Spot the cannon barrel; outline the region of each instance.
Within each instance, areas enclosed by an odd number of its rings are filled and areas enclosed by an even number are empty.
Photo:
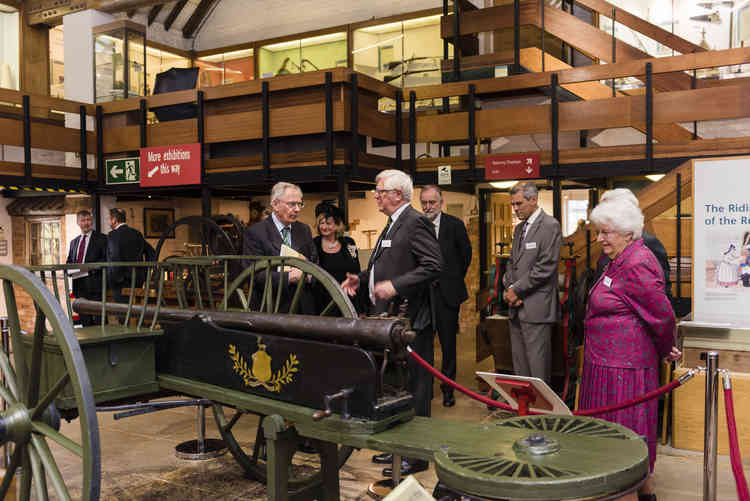
[[[198,315],[222,327],[243,330],[249,330],[256,333],[289,337],[296,337],[326,342],[355,345],[368,349],[381,349],[388,348],[397,353],[403,353],[407,344],[412,343],[416,336],[415,332],[407,329],[404,320],[396,318],[373,318],[359,319],[289,314],[276,314],[234,311],[191,310],[174,308],[157,308],[153,306],[145,306],[144,320],[152,320],[154,315],[158,316],[157,321],[163,323],[173,323],[187,321]],[[102,310],[102,302],[78,298],[73,301],[72,308],[79,313],[93,315],[100,315]],[[129,308],[127,304],[106,302],[105,305],[107,314],[126,315]],[[144,305],[131,305],[131,315],[141,315]]]

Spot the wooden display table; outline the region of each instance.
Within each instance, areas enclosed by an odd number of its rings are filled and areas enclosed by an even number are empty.
[[[719,353],[719,368],[729,369],[732,383],[735,412],[740,444],[750,441],[750,329],[736,329],[693,324],[689,322],[683,322],[678,325],[679,336],[683,344],[683,358],[680,367],[674,371],[673,378],[677,379],[691,368],[707,365],[705,361],[700,360],[701,352],[714,351]],[[698,373],[693,379],[673,392],[672,430],[672,445],[677,448],[699,451],[703,451],[704,433],[705,373]],[[728,455],[727,428],[723,392],[723,382],[720,375],[718,401],[718,453]]]

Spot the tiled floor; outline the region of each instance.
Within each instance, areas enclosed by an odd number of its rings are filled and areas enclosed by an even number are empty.
[[[245,478],[241,469],[229,454],[212,460],[195,462],[175,458],[174,447],[180,442],[194,438],[196,433],[196,416],[194,408],[181,408],[114,421],[111,414],[99,414],[102,446],[102,500],[125,500],[266,499],[265,489],[263,485]],[[662,501],[690,501],[702,499],[703,458],[701,454],[660,447],[654,477],[658,499]],[[369,499],[366,494],[367,484],[380,478],[380,468],[371,463],[372,451],[355,451],[340,473],[342,500]],[[487,406],[457,394],[457,405],[449,409],[442,407],[438,391],[433,403],[433,418],[478,422],[488,419]],[[474,364],[473,338],[462,336],[459,340],[460,357],[458,378],[461,383],[473,386],[473,370],[490,370],[490,361]],[[728,457],[720,455],[718,471],[718,500],[725,501],[737,499]],[[58,456],[64,475],[72,486],[81,481],[76,478],[77,461]],[[255,435],[255,427],[250,419],[248,424],[234,430],[239,441],[252,442]],[[436,476],[432,468],[415,476],[430,492],[436,481]],[[210,410],[207,414],[208,436],[218,437]],[[76,422],[65,425],[65,433],[76,439]],[[750,470],[749,460],[745,469]]]

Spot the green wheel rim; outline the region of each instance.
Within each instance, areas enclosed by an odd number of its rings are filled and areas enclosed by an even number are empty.
[[[73,498],[50,447],[51,442],[73,453],[80,460],[81,484],[80,500],[94,501],[99,499],[101,479],[100,440],[92,389],[83,356],[71,323],[50,290],[30,272],[17,266],[0,266],[0,278],[2,282],[13,354],[12,362],[0,351],[0,369],[4,377],[4,384],[0,386],[0,392],[9,406],[0,414],[8,427],[3,443],[13,442],[14,447],[11,462],[0,485],[0,499],[4,499],[11,480],[18,467],[22,467],[19,489],[19,499],[29,500],[33,488],[36,499],[48,499],[48,485],[59,500]],[[56,429],[60,419],[49,417],[57,412],[53,402],[65,388],[72,388],[75,398],[80,430],[80,441],[69,438]],[[40,389],[40,384],[48,355],[42,346],[50,341],[52,336],[64,359],[65,372],[50,388]],[[37,314],[33,333],[22,332],[16,295],[18,289],[31,296]]]

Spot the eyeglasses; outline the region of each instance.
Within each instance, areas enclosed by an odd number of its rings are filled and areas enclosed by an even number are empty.
[[[600,235],[604,237],[604,238],[608,238],[611,235],[617,233],[616,231],[612,230],[598,230],[597,233],[598,237]]]
[[[288,207],[291,208],[297,208],[301,209],[304,208],[304,202],[289,202],[281,200],[278,200],[283,203]]]
[[[394,189],[389,189],[377,190],[376,188],[375,192],[375,196],[382,197],[385,193],[395,191],[399,191]]]
[[[437,205],[441,202],[438,200],[424,200],[426,201],[421,201],[421,205],[424,206],[432,206]]]

